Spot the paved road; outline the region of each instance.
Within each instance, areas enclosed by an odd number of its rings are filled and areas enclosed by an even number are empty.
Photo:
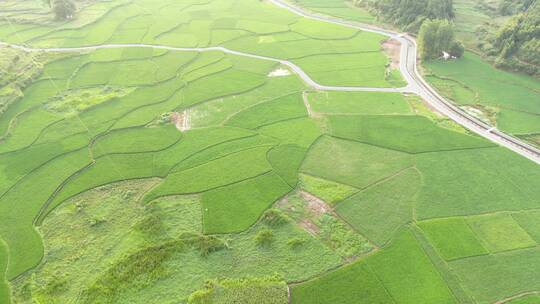
[[[322,85],[316,82],[305,72],[297,65],[289,61],[271,57],[257,55],[233,50],[223,47],[190,48],[174,47],[162,45],[144,44],[107,44],[91,46],[79,47],[53,48],[35,48],[7,43],[0,42],[0,46],[7,46],[27,52],[76,52],[91,51],[101,49],[126,48],[145,48],[162,49],[172,51],[195,52],[205,52],[218,51],[234,55],[247,57],[279,63],[288,67],[302,78],[304,82],[313,88],[318,90],[333,91],[356,91],[379,92],[407,92],[414,93],[409,87],[397,88],[384,88],[370,87],[330,86]]]
[[[82,47],[62,48],[34,48],[0,42],[0,46],[8,46],[28,52],[38,51],[43,52],[73,52],[90,51],[100,49],[125,48],[129,47],[163,49],[173,51],[201,52],[218,51],[230,54],[275,62],[287,66],[302,78],[308,85],[317,90],[336,91],[398,92],[405,93],[414,93],[420,96],[425,100],[436,110],[466,128],[500,145],[508,148],[535,162],[540,165],[540,150],[511,136],[501,132],[470,115],[442,97],[423,79],[417,68],[417,48],[416,41],[410,36],[364,24],[321,15],[310,12],[282,0],[268,0],[274,4],[298,15],[308,18],[384,35],[390,38],[398,40],[401,44],[400,59],[400,70],[408,85],[401,88],[384,88],[341,86],[327,86],[317,83],[298,66],[290,61],[232,50],[222,47],[192,48],[184,48],[161,45],[141,44],[108,44]]]
[[[401,43],[400,66],[400,70],[408,85],[403,92],[413,92],[419,95],[426,101],[436,110],[464,127],[478,134],[527,158],[540,165],[540,149],[534,147],[524,142],[519,139],[504,133],[476,118],[467,113],[444,98],[439,94],[429,85],[418,71],[417,66],[417,45],[415,39],[407,34],[403,34],[352,21],[343,20],[338,18],[332,17],[311,12],[282,0],[269,0],[270,2],[291,12],[304,17],[330,23],[342,25],[348,27],[370,32],[377,33],[397,40]]]

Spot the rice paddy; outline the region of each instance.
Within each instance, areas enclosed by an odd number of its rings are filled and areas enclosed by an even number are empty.
[[[540,289],[539,248],[540,169],[533,163],[433,114],[412,96],[399,93],[314,91],[292,71],[275,61],[232,54],[217,49],[200,51],[153,48],[149,45],[191,48],[222,46],[234,51],[292,61],[320,84],[390,88],[403,85],[403,80],[387,78],[393,71],[381,47],[384,36],[303,18],[265,1],[243,0],[181,1],[117,0],[108,2],[83,1],[74,20],[54,21],[44,5],[23,1],[0,2],[0,41],[38,48],[117,45],[111,48],[29,53],[5,46],[0,46],[0,98],[0,303],[253,303],[376,303],[490,303]],[[298,2],[319,12],[364,22],[375,22],[369,14],[342,1],[305,1]],[[512,130],[533,130],[534,122],[513,123],[534,110],[527,92],[522,101],[506,101],[498,121]],[[464,79],[477,91],[487,90],[483,82]],[[450,65],[429,64],[435,74],[442,74]],[[473,94],[462,87],[456,89],[456,99]],[[525,80],[513,78],[504,85],[521,86]],[[498,101],[485,101],[486,105],[499,106]],[[534,295],[513,302],[535,300]],[[476,59],[468,54],[463,64]]]

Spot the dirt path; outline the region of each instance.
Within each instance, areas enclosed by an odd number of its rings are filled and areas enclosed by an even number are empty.
[[[303,101],[307,111],[309,117],[313,117],[315,116],[313,112],[310,104],[308,98],[307,93],[305,90],[302,94]]]

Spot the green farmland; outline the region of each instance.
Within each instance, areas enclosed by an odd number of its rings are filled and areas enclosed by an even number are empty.
[[[403,90],[405,83],[382,44],[387,36],[300,16],[269,1],[245,0],[87,0],[75,1],[75,12],[61,21],[44,1],[0,1],[0,304],[61,303],[309,304],[436,303],[537,303],[540,286],[540,167],[535,163],[472,132],[433,111],[417,96]],[[429,62],[430,82],[460,105],[473,104],[467,98],[474,95],[474,107],[494,109],[498,128],[527,138],[540,132],[531,116],[537,115],[539,83],[498,70],[492,83],[460,73],[470,68],[489,75],[491,68],[470,54],[456,63]],[[295,2],[319,13],[373,24],[377,20],[363,9],[341,0],[303,0]],[[356,91],[314,89],[292,64],[321,86],[361,87],[375,90]],[[500,93],[491,91],[498,80]]]
[[[516,135],[536,145],[540,145],[538,138],[540,127],[540,82],[536,79],[523,75],[497,70],[473,53],[467,53],[463,59],[455,62],[430,62],[426,64],[428,77],[427,78],[442,93],[477,117],[496,126],[500,130]]]

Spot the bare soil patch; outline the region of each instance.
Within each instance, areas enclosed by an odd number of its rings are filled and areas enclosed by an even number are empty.
[[[316,236],[319,234],[320,230],[320,228],[311,221],[308,219],[304,219],[306,218],[302,219],[298,222],[298,224],[299,226],[306,231],[314,236]]]
[[[309,193],[304,191],[300,191],[300,193],[302,197],[306,203],[309,210],[313,215],[317,216],[321,216],[322,214],[332,212],[331,208],[322,200],[313,195]]]
[[[179,131],[184,132],[190,129],[189,113],[187,109],[183,112],[175,112],[171,113],[170,118],[171,121],[176,127]]]
[[[399,69],[401,43],[398,41],[394,39],[391,39],[387,40],[382,43],[382,47],[385,52],[389,57],[391,59],[390,64],[390,68],[393,69]]]

